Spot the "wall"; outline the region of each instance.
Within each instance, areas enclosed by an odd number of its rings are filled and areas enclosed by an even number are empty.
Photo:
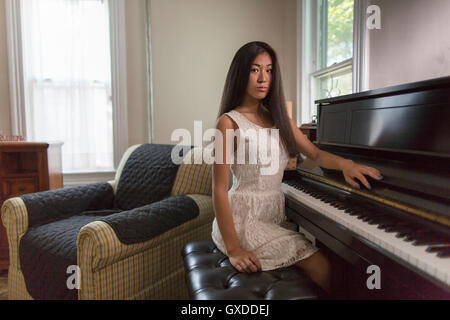
[[[0,0],[0,135],[11,135],[10,116],[10,111],[9,106],[10,102],[9,97],[9,89],[8,68],[6,40],[6,31],[5,8],[5,0]]]
[[[286,99],[295,101],[296,88],[296,0],[229,0],[225,1],[213,0],[149,0],[151,25],[154,103],[154,143],[178,143],[171,141],[171,132],[177,128],[187,128],[193,136],[194,120],[203,120],[203,131],[215,125],[226,75],[234,54],[241,46],[250,41],[261,40],[270,44],[278,53],[282,70]]]
[[[381,30],[370,30],[369,73],[369,88],[374,89],[394,85],[450,75],[450,0],[372,0],[371,3],[379,6],[381,10]]]
[[[147,32],[146,28],[147,24],[146,4],[146,0],[126,0],[126,21],[127,55],[127,90],[128,112],[128,135],[129,145],[131,145],[149,142],[149,135],[148,131],[149,117],[147,107],[148,94],[147,73],[147,41]]]

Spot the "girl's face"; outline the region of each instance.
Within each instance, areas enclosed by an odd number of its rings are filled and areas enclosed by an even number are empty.
[[[246,95],[254,99],[260,100],[264,99],[267,95],[270,89],[272,78],[272,60],[270,55],[266,52],[265,52],[258,55],[254,60],[251,67],[248,84],[247,83]]]

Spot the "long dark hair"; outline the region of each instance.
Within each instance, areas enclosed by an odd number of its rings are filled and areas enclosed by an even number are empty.
[[[297,149],[295,139],[291,129],[289,119],[285,105],[285,100],[281,77],[281,73],[276,53],[271,46],[263,42],[256,41],[248,43],[241,47],[235,54],[228,72],[223,92],[218,118],[224,114],[234,109],[242,103],[246,90],[253,61],[260,54],[265,52],[269,54],[272,61],[272,79],[270,89],[267,95],[262,101],[262,105],[267,108],[274,122],[275,127],[279,129],[280,138],[290,157],[294,157],[297,153]]]

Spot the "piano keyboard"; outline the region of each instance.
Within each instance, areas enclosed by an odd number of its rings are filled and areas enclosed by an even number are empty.
[[[397,221],[392,217],[381,212],[370,212],[374,209],[369,207],[358,207],[364,211],[372,213],[366,214],[359,214],[357,204],[356,208],[349,206],[346,200],[342,200],[335,196],[330,195],[313,187],[307,186],[296,181],[286,181],[281,184],[283,193],[331,219],[360,236],[377,245],[395,256],[448,286],[450,286],[450,245],[447,238],[435,237],[427,232],[420,229],[420,226],[413,226]]]

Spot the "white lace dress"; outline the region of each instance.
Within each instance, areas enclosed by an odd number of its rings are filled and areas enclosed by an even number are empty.
[[[230,166],[233,174],[233,184],[228,193],[234,224],[239,242],[242,248],[255,254],[262,266],[263,271],[271,270],[292,265],[301,260],[309,257],[318,250],[315,246],[300,233],[284,228],[281,224],[286,220],[285,211],[285,201],[281,186],[283,174],[288,162],[288,154],[281,142],[270,143],[270,138],[265,140],[260,137],[264,130],[268,136],[274,138],[278,135],[270,129],[259,126],[250,121],[238,111],[232,110],[226,114],[235,121],[239,128],[240,135],[238,136],[237,152],[233,152],[232,157],[234,161]],[[212,238],[217,248],[227,255],[227,252],[216,219],[215,219],[212,226]],[[262,152],[258,152],[257,160],[252,161],[251,143],[255,143]],[[240,156],[239,149],[243,147],[244,140],[238,137],[242,137],[245,131],[245,164]],[[266,154],[274,157],[269,164],[261,154]],[[251,134],[256,132],[256,136]]]

